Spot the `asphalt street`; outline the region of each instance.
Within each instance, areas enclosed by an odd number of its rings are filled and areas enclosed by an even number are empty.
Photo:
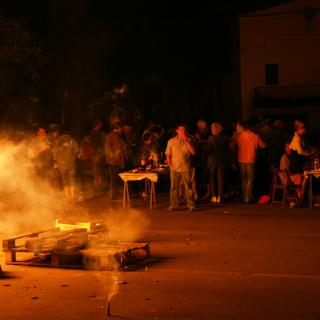
[[[148,209],[148,202],[133,200],[133,209],[122,211],[121,202],[109,204],[103,197],[75,205],[73,210],[79,214],[78,219],[84,220],[105,219],[110,225],[111,236],[115,239],[150,243],[151,253],[149,259],[120,271],[91,271],[80,269],[68,269],[5,265],[3,254],[0,261],[3,271],[0,277],[0,319],[12,320],[65,319],[71,320],[98,319],[231,319],[320,319],[320,232],[320,208],[275,208],[268,205],[246,205],[239,203],[227,203],[221,206],[202,203],[194,213],[183,208],[172,213],[165,210],[168,205],[168,193],[158,195],[157,207],[152,210]],[[111,292],[110,315],[106,314],[107,299]]]

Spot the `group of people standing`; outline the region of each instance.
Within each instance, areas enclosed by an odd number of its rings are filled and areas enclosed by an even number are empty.
[[[64,194],[67,200],[73,201],[75,199],[76,187],[76,176],[77,160],[80,150],[77,141],[72,137],[67,129],[63,128],[58,131],[56,130],[49,135],[44,127],[38,127],[35,138],[32,138],[28,144],[28,156],[33,166],[35,176],[42,179],[47,182],[53,187],[63,187]]]
[[[319,146],[315,143],[308,144],[305,138],[306,134],[306,125],[300,120],[294,121],[294,133],[285,128],[285,123],[279,120],[272,123],[268,120],[259,123],[247,122],[234,122],[234,132],[230,135],[223,134],[223,128],[221,124],[216,122],[211,124],[210,134],[205,120],[198,120],[196,129],[193,134],[187,134],[187,125],[179,124],[176,128],[176,136],[169,140],[166,148],[167,162],[170,168],[171,187],[170,192],[170,205],[168,210],[172,211],[178,209],[180,197],[179,191],[183,185],[185,200],[190,211],[194,211],[196,201],[200,200],[201,192],[206,191],[202,198],[209,198],[211,202],[219,204],[226,199],[227,193],[236,188],[234,181],[239,181],[243,202],[247,204],[252,203],[256,200],[260,203],[270,200],[273,168],[277,168],[282,172],[286,171],[290,179],[297,185],[302,184],[304,177],[304,169],[313,165],[313,161],[319,154]],[[302,203],[304,194],[297,192]],[[288,183],[282,173],[283,184]]]
[[[89,181],[93,192],[108,189],[110,198],[114,201],[122,196],[122,183],[118,173],[137,167],[157,166],[157,164],[166,162],[170,170],[170,205],[168,209],[172,211],[178,209],[181,202],[186,201],[187,208],[192,212],[195,208],[198,200],[207,200],[219,204],[232,194],[237,195],[236,190],[240,189],[244,203],[252,203],[257,196],[270,192],[270,168],[279,167],[288,169],[293,178],[302,173],[304,164],[317,152],[316,146],[308,150],[304,140],[306,129],[303,121],[296,121],[293,135],[286,129],[282,121],[254,123],[237,121],[233,126],[233,132],[226,133],[221,123],[215,122],[209,127],[204,119],[197,120],[195,131],[188,133],[188,125],[181,123],[167,131],[154,121],[150,121],[145,128],[136,128],[129,124],[123,124],[120,120],[113,122],[111,130],[107,133],[101,120],[95,120],[89,133],[78,142],[66,129],[47,136],[45,127],[38,128],[36,137],[30,143],[31,156],[36,174],[52,181],[57,181],[57,172],[67,200],[75,201],[76,181]],[[299,157],[300,167],[293,168],[297,163]]]
[[[116,200],[121,198],[122,186],[119,173],[131,168],[142,166],[160,161],[160,139],[164,129],[151,122],[140,135],[134,132],[132,125],[124,124],[120,121],[113,121],[111,130],[106,134],[102,120],[95,120],[90,131],[83,138],[79,140],[72,136],[68,130],[64,127],[49,131],[44,127],[40,127],[36,130],[36,134],[28,142],[28,155],[36,176],[44,180],[55,187],[62,188],[66,199],[72,202],[76,200],[76,191],[88,186],[94,194],[100,193],[108,189],[110,198]]]
[[[228,138],[222,134],[223,128],[220,123],[212,123],[211,128],[211,135],[206,136],[207,127],[205,120],[199,120],[197,129],[193,135],[187,135],[187,126],[184,124],[179,124],[176,129],[177,135],[169,140],[166,149],[167,162],[170,168],[170,178],[171,182],[170,193],[170,205],[168,209],[172,211],[177,209],[179,204],[179,189],[180,181],[183,182],[187,206],[191,212],[195,209],[195,201],[198,200],[201,192],[200,184],[205,184],[207,188],[205,196],[210,195],[213,203],[220,204],[224,199],[225,193],[225,176],[232,159],[232,148],[237,148],[237,156],[240,173],[243,199],[245,203],[250,203],[253,199],[253,186],[255,174],[255,165],[257,152],[258,148],[266,148],[265,142],[255,133],[249,129],[249,127],[242,123],[238,123],[234,137]]]

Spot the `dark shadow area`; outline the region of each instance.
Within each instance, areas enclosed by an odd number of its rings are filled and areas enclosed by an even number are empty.
[[[21,278],[12,273],[6,272],[0,272],[0,280],[16,279],[17,279]],[[6,286],[6,284],[3,285]]]

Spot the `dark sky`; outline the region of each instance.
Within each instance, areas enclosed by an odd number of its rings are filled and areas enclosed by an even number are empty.
[[[45,50],[57,58],[61,55],[66,59],[70,53],[74,58],[76,50],[78,57],[85,55],[84,59],[90,59],[95,55],[107,57],[110,65],[117,66],[117,72],[142,72],[173,71],[173,66],[178,67],[187,65],[192,66],[198,63],[199,58],[203,61],[213,56],[214,46],[224,38],[227,31],[219,28],[221,21],[218,11],[222,11],[223,7],[218,8],[207,5],[195,4],[190,5],[172,6],[170,2],[114,1],[94,1],[90,0],[64,1],[57,0],[41,1],[34,1],[10,0],[7,11],[18,16],[26,16]]]
[[[123,80],[128,83],[132,94],[144,96],[151,92],[176,101],[181,106],[186,100],[190,101],[200,99],[205,100],[204,105],[213,105],[212,96],[204,93],[221,82],[226,72],[234,72],[233,58],[237,48],[237,26],[234,19],[239,13],[282,1],[262,1],[236,0],[219,2],[213,1],[194,1],[188,4],[181,1],[151,1],[125,0],[121,1],[71,0],[2,0],[2,13],[7,16],[24,17],[28,20],[27,26],[32,31],[47,57],[47,63],[44,81],[48,88],[65,87],[73,88],[79,101],[86,103],[91,99],[102,94],[105,89]]]
[[[187,66],[193,68],[208,63],[219,54],[223,56],[232,48],[232,26],[228,25],[229,19],[242,11],[280,1],[263,1],[235,0],[219,2],[213,1],[194,1],[188,4],[181,1],[125,1],[67,0],[2,0],[5,14],[14,15],[18,17],[25,16],[44,49],[56,59],[63,55],[66,60],[70,54],[74,59],[76,51],[79,58],[92,60],[95,55],[107,57],[110,65],[117,66],[117,72],[123,73],[130,72],[172,72],[174,68],[183,69]]]

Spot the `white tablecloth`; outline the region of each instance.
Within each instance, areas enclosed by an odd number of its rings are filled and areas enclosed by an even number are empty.
[[[119,175],[123,181],[139,181],[144,179],[148,179],[153,182],[157,182],[158,180],[158,174],[153,172],[123,172],[119,174]]]
[[[319,178],[320,176],[320,170],[305,170],[304,173],[304,175],[312,175],[316,177],[317,178]]]

